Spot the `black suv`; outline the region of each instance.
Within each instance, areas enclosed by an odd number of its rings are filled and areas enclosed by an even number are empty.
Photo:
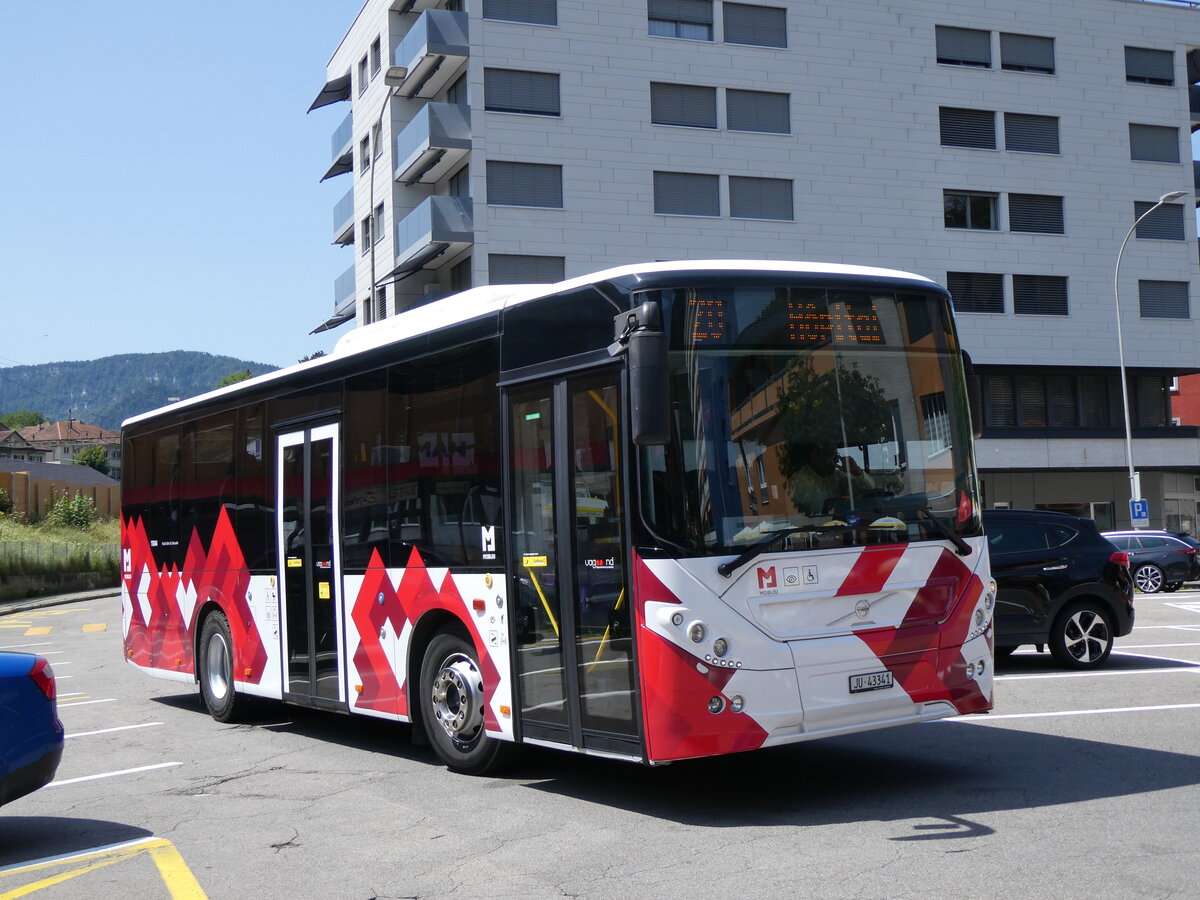
[[[1101,536],[1093,520],[1051,511],[1031,510],[985,510],[983,520],[988,541],[992,574],[998,585],[996,613],[996,656],[1001,659],[1023,644],[1048,645],[1056,662],[1071,668],[1092,668],[1102,665],[1108,657],[1115,637],[1127,635],[1134,625],[1133,586],[1127,555]]]
[[[1187,581],[1195,581],[1200,573],[1196,546],[1192,543],[1192,539],[1178,536],[1166,531],[1142,530],[1105,532],[1103,536],[1118,548],[1128,553],[1136,588],[1144,593],[1171,592],[1178,590]]]

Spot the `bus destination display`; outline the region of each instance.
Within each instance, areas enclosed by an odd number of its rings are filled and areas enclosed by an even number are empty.
[[[772,336],[792,344],[807,346],[850,343],[857,344],[884,344],[884,338],[874,302],[868,299],[855,301],[839,300],[827,303],[823,300],[787,300],[779,305],[772,304],[766,315],[772,318],[782,311],[787,330],[780,329]],[[725,344],[731,337],[731,316],[724,297],[693,297],[688,300],[688,319],[692,344]]]

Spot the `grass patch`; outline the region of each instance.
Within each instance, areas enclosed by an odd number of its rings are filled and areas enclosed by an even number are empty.
[[[52,573],[107,572],[114,574],[118,571],[120,526],[116,519],[97,520],[84,529],[55,525],[47,521],[31,524],[20,522],[9,516],[2,516],[0,520],[0,576]]]

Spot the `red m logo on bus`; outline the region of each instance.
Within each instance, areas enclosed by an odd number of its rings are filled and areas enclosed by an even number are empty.
[[[756,569],[759,589],[773,588],[777,587],[776,567],[772,566],[766,569],[760,568]]]

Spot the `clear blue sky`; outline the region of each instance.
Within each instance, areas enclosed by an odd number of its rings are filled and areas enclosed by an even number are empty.
[[[0,366],[98,358],[110,354],[189,349],[284,366],[317,349],[328,350],[353,324],[313,337],[307,333],[333,312],[333,280],[353,262],[353,249],[331,246],[333,206],[349,186],[349,175],[317,183],[331,162],[330,137],[348,110],[344,103],[305,113],[325,80],[325,65],[361,7],[361,0],[222,0],[200,3],[159,0],[31,2],[0,2],[0,64],[4,83],[0,125]]]

